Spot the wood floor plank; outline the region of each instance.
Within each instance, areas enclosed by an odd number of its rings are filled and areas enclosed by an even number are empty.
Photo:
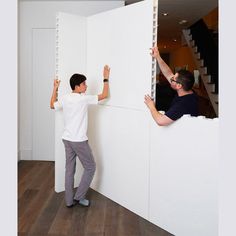
[[[87,196],[91,201],[91,206],[87,208],[77,205],[72,208],[66,208],[64,198],[64,192],[58,194],[54,190],[54,162],[37,161],[27,162],[21,161],[18,166],[18,186],[20,194],[18,197],[18,236],[171,236],[171,234],[149,222],[95,191],[91,189],[88,192]]]
[[[161,236],[173,236],[173,235],[166,231],[149,222],[148,221],[141,218],[139,218],[140,231],[142,236],[152,236],[156,235]]]
[[[24,193],[18,200],[18,218],[20,218],[21,220],[21,218],[27,209],[28,208],[24,206],[28,205],[31,204],[31,203],[35,198],[39,191],[40,190],[37,190],[27,189]]]
[[[124,234],[128,236],[134,236],[132,235],[139,236],[141,235],[140,232],[138,218],[139,217],[135,214],[122,207],[120,207],[120,211],[119,224],[120,224],[119,233]]]
[[[38,170],[34,172],[34,177],[35,175],[34,181],[31,181],[29,188],[34,189],[42,189],[42,185],[47,184],[48,188],[50,188],[50,189],[54,187],[54,162],[45,162],[43,161],[38,163],[37,168]],[[52,176],[53,173],[53,178],[51,178]]]
[[[103,235],[104,233],[104,225],[106,213],[106,205],[107,199],[101,195],[98,195],[98,193],[94,191],[89,191],[88,196],[88,197],[91,201],[91,205],[88,210],[86,225],[86,227],[85,231],[86,235],[101,234]]]
[[[71,227],[68,235],[79,235],[83,236],[87,235],[85,233],[86,224],[87,222],[88,208],[76,206],[73,209],[72,221],[71,222]]]
[[[22,217],[19,217],[19,223],[18,228],[19,232],[23,233],[25,232],[29,232],[32,226],[37,220],[39,217],[42,210],[45,206],[45,201],[46,203],[47,199],[49,196],[48,192],[43,193],[45,194],[39,193],[38,193],[34,200],[29,205],[23,214]]]
[[[37,194],[35,196],[30,203],[25,206],[26,208],[23,214],[19,213],[22,217],[19,217],[18,225],[18,229],[20,233],[28,232],[31,230],[30,229],[40,215],[41,211],[43,211],[44,208],[51,194],[55,193],[54,192],[52,188],[53,184],[52,184],[54,176],[54,169],[50,167],[51,166],[45,163],[44,170],[45,171],[44,175],[40,176],[40,178],[37,177],[37,181],[39,181],[41,185],[32,183],[30,184],[26,184],[30,187],[36,185],[38,190],[39,190]],[[28,179],[29,183],[32,180]],[[37,175],[37,172],[35,172],[35,175]],[[41,186],[40,188],[38,187]]]
[[[28,236],[28,234],[26,233],[18,233],[18,236]]]
[[[118,236],[120,231],[121,223],[121,208],[123,208],[116,203],[110,200],[107,203],[106,216],[104,230],[105,236],[112,236],[110,235]]]
[[[26,190],[30,188],[29,185],[32,183],[30,182],[34,182],[36,177],[35,173],[39,172],[39,171],[36,164],[38,163],[34,162],[27,161],[22,164],[19,161],[18,168],[18,196],[19,198],[23,195]]]
[[[41,211],[40,215],[37,220],[32,226],[30,230],[30,233],[37,234],[47,235],[51,226],[52,222],[53,222],[58,210],[61,203],[63,199],[63,195],[61,194],[57,194],[54,192],[52,192],[51,196],[44,208],[43,211]]]
[[[49,230],[49,234],[51,235],[56,234],[65,235],[63,236],[69,235],[70,228],[72,227],[71,222],[72,224],[73,209],[71,208],[67,208],[65,205],[64,197],[64,193],[59,193],[58,196],[59,194],[61,198],[61,202],[59,208],[55,217]]]
[[[35,167],[35,163],[32,161],[23,161],[25,162],[20,161],[19,163],[18,161],[18,177],[19,181],[23,179],[26,174],[33,168],[31,167]]]

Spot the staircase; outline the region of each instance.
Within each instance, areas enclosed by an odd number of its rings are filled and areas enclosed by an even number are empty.
[[[183,31],[183,35],[190,49],[191,49],[192,55],[199,71],[201,78],[203,82],[208,95],[213,108],[217,116],[218,116],[218,63],[218,56],[214,55],[214,59],[213,60],[205,57],[203,55],[207,53],[206,51],[205,53],[203,48],[202,53],[200,53],[200,49],[199,51],[197,44],[193,38],[193,36],[190,29],[186,29],[184,30]],[[213,64],[212,65],[212,60],[215,63]],[[209,52],[207,55],[207,57],[209,53],[210,54]],[[206,65],[208,64],[209,66]]]

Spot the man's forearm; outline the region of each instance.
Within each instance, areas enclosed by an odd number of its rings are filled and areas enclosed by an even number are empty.
[[[150,111],[152,116],[156,123],[160,126],[165,126],[169,125],[174,122],[174,121],[170,119],[170,118],[165,115],[164,115],[157,110],[155,109],[157,108],[153,107],[149,109],[151,110]]]
[[[104,82],[103,86],[103,90],[102,93],[104,97],[108,97],[109,89],[109,82]]]
[[[164,114],[162,114],[157,110],[155,108],[151,108],[150,111],[153,118],[158,125],[162,125],[160,124],[161,118],[163,115]]]
[[[108,97],[109,91],[109,82],[104,82],[103,85],[103,89],[102,93],[98,95],[98,99],[99,101],[104,99]]]
[[[170,82],[170,77],[171,79],[174,75],[170,68],[160,56],[158,57],[156,57],[156,59],[159,65],[160,69],[165,77],[166,77],[169,82]]]
[[[57,100],[57,89],[55,88],[54,87],[53,91],[50,102],[50,108],[53,109],[54,109],[54,104]]]

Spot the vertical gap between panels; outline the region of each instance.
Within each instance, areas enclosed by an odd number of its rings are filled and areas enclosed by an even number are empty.
[[[56,47],[55,64],[55,78],[58,79],[58,73],[59,75],[58,70],[59,70],[58,67],[59,69],[58,63],[59,65],[59,14],[57,14],[56,17],[56,35],[55,40],[56,44],[55,42]],[[58,98],[58,89],[57,91],[57,100]]]
[[[153,0],[153,29],[152,42],[152,46],[153,48],[156,44],[157,40],[157,0]],[[152,63],[151,84],[151,96],[154,100],[155,102],[156,85],[156,63],[155,58],[152,58]]]

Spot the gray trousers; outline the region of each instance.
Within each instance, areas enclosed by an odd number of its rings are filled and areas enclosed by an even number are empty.
[[[95,172],[96,166],[92,153],[91,149],[88,143],[88,141],[80,142],[73,142],[65,140],[62,140],[64,144],[65,148],[66,159],[65,174],[65,197],[66,205],[68,206],[72,204],[73,203],[73,199],[78,200],[84,199],[87,192],[93,178]],[[84,171],[79,185],[74,195],[74,176],[76,168],[76,157],[77,155],[84,169]]]

